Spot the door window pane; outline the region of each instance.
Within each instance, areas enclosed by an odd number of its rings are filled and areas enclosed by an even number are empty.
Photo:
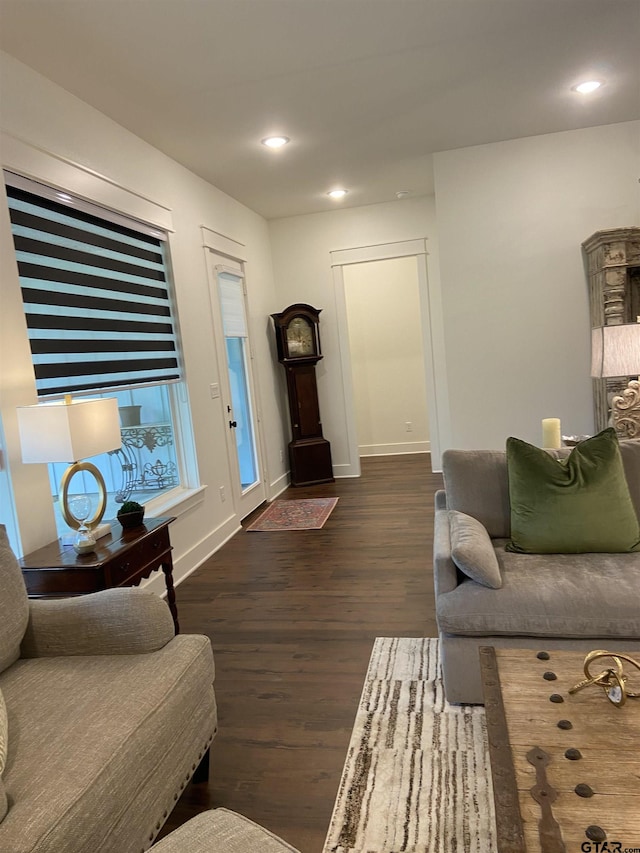
[[[237,337],[226,337],[226,346],[234,421],[236,421],[235,436],[242,489],[244,489],[253,484],[257,479],[257,472],[250,403],[248,391],[245,356],[245,339]]]

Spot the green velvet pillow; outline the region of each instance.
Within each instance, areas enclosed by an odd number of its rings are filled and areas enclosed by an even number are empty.
[[[617,436],[613,428],[607,428],[591,438],[579,443],[565,459],[558,460],[544,450],[513,437],[507,439],[506,447],[511,513],[511,539],[506,550],[524,553],[577,553],[600,552],[614,553],[640,551],[640,526],[630,495],[624,472]]]

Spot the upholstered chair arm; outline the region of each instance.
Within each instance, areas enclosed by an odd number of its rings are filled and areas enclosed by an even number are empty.
[[[151,849],[151,853],[300,853],[296,849],[268,831],[240,815],[223,808],[217,808],[199,814],[158,842]]]
[[[435,510],[447,509],[446,491],[443,489],[436,491],[435,496]]]
[[[170,611],[165,602],[152,592],[136,588],[118,588],[72,598],[30,601],[29,622],[21,646],[21,656],[26,658],[80,655],[138,654],[155,651],[166,645],[176,633]]]
[[[435,511],[434,534],[434,546],[433,550],[434,562],[434,581],[436,598],[440,595],[454,590],[458,585],[458,571],[451,555],[451,543],[449,517],[447,509],[439,509]]]

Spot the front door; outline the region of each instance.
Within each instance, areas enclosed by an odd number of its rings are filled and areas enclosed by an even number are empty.
[[[216,337],[224,341],[224,350],[218,345],[219,364],[226,366],[226,381],[221,381],[224,408],[227,426],[227,444],[233,481],[234,507],[242,519],[267,499],[262,471],[258,435],[258,414],[252,368],[252,357],[248,331],[244,277],[241,266],[229,260],[213,256],[218,305],[220,309],[221,323],[216,323]]]

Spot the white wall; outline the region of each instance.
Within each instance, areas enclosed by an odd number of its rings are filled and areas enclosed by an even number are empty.
[[[427,416],[426,387],[417,264],[415,256],[349,265],[344,268],[344,285],[348,322],[354,402],[359,450],[361,456],[398,453],[425,452],[429,450],[429,428]]]
[[[226,423],[220,399],[211,400],[209,384],[220,379],[214,343],[202,225],[244,244],[250,318],[261,391],[262,421],[266,437],[268,479],[275,485],[286,475],[279,454],[285,444],[276,371],[280,369],[273,357],[268,315],[280,308],[281,300],[275,295],[267,224],[262,218],[190,172],[81,101],[7,55],[1,54],[2,97],[2,164],[54,184],[75,183],[67,188],[102,202],[158,211],[173,224],[170,245],[200,481],[208,486],[200,503],[195,500],[171,527],[177,578],[191,570],[239,526],[229,501],[221,503],[219,485],[231,494],[225,437]],[[53,540],[56,536],[45,466],[21,465],[14,407],[35,402],[32,371],[5,199],[0,199],[0,248],[2,252],[2,417],[6,435],[1,494],[6,492],[6,478],[10,475],[16,497],[23,553]]]
[[[561,417],[563,433],[589,434],[594,428],[590,365],[590,327],[587,284],[580,244],[595,231],[623,226],[640,226],[640,122],[629,122],[445,152],[435,155],[435,177],[447,372],[452,424],[451,446],[462,448],[502,448],[509,434],[539,444],[542,417]]]
[[[439,306],[439,274],[434,201],[433,197],[419,197],[379,204],[269,221],[275,276],[282,309],[293,302],[305,302],[322,309],[320,329],[324,358],[317,366],[318,390],[324,435],[331,443],[334,471],[339,477],[341,470],[349,469],[347,406],[353,406],[351,399],[345,399],[345,378],[342,373],[340,343],[337,331],[336,295],[332,273],[330,252],[339,250],[427,238],[430,300]],[[440,334],[441,319],[434,317],[436,335]],[[442,345],[438,336],[432,345],[437,351]],[[445,418],[444,406],[440,416]]]

